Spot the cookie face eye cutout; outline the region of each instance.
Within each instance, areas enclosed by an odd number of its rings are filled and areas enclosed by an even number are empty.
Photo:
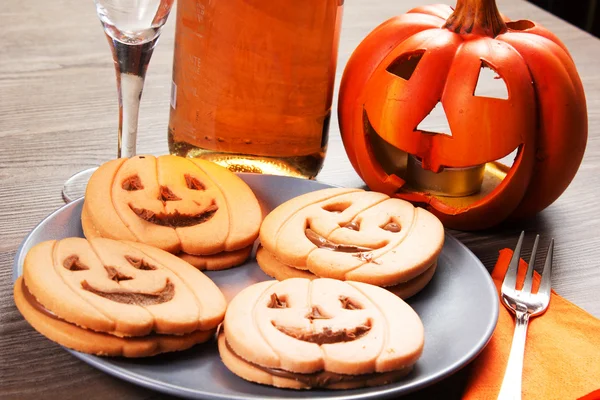
[[[68,257],[63,260],[63,267],[71,271],[80,271],[87,270],[90,268],[89,267],[85,265],[79,260],[79,256],[75,255],[73,255]]]
[[[505,81],[489,64],[482,60],[479,74],[476,86],[473,95],[476,97],[483,97],[507,100],[509,99],[508,89]]]
[[[127,255],[123,256],[129,263],[131,265],[135,268],[142,270],[156,270],[156,267],[151,265],[147,262],[145,260]]]
[[[206,188],[204,184],[198,179],[188,174],[184,175],[186,183],[186,184],[189,189],[196,190],[206,190]]]
[[[343,309],[352,310],[359,310],[363,308],[360,304],[354,300],[353,300],[346,296],[340,296],[339,300],[340,300]]]
[[[129,191],[135,191],[144,189],[144,187],[139,176],[138,175],[134,175],[127,178],[122,182],[121,186],[124,190]]]
[[[279,297],[276,293],[272,293],[270,298],[270,302],[267,306],[267,307],[272,308],[288,308],[287,299],[285,296]]]
[[[422,57],[425,52],[424,50],[420,50],[415,52],[402,54],[388,66],[386,70],[390,73],[404,80],[409,80],[416,69]]]

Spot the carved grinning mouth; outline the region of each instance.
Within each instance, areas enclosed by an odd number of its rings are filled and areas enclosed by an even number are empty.
[[[146,293],[127,291],[112,291],[108,292],[93,287],[85,280],[81,282],[82,289],[115,302],[127,304],[131,304],[145,306],[160,304],[170,301],[174,296],[175,292],[175,288],[172,282],[167,279],[165,286],[159,291],[152,293]]]
[[[451,165],[444,165],[437,173],[424,168],[419,157],[397,148],[383,139],[373,127],[365,110],[363,110],[363,122],[369,149],[387,175],[399,177],[408,184],[399,189],[404,192],[420,192],[424,191],[436,196],[448,204],[456,202],[452,198],[460,198],[460,205],[464,206],[480,200],[495,189],[499,185],[514,166],[513,162],[518,155],[522,145],[517,146],[512,152],[501,159],[470,167],[455,167]],[[441,132],[422,131],[415,129],[425,135],[438,134],[449,136]]]

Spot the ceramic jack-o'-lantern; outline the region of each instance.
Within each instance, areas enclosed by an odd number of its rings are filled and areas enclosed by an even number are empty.
[[[355,51],[347,64],[340,87],[339,120],[344,145],[353,166],[371,189],[425,205],[448,227],[466,230],[488,228],[508,218],[528,217],[546,208],[560,196],[574,177],[582,159],[587,139],[587,116],[584,91],[574,64],[566,48],[554,34],[530,20],[510,21],[499,14],[494,0],[458,0],[456,9],[443,5],[420,7],[385,22],[368,35]],[[426,126],[430,119],[446,123],[445,129]],[[498,161],[514,154],[512,166]]]

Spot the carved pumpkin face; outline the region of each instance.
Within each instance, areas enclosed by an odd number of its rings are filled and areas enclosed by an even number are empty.
[[[253,363],[269,368],[276,368],[299,373],[310,373],[323,370],[346,374],[358,371],[362,373],[387,371],[411,364],[420,356],[423,345],[423,328],[418,316],[409,306],[397,297],[381,288],[356,282],[345,282],[329,279],[310,280],[295,278],[279,282],[267,281],[249,287],[236,296],[230,305],[225,318],[225,334],[229,343],[237,354]]]
[[[105,164],[92,177],[88,185],[82,218],[86,238],[97,236],[143,242],[173,253],[184,252],[188,254],[209,255],[224,251],[234,251],[251,245],[257,236],[261,218],[260,209],[255,197],[247,185],[236,176],[223,168],[209,162],[172,156],[138,156],[130,159],[118,159]]]
[[[347,65],[340,89],[339,112],[340,127],[345,147],[354,167],[370,188],[426,205],[448,226],[461,229],[474,229],[492,226],[511,215],[531,214],[549,205],[565,189],[577,170],[585,145],[587,129],[585,103],[580,82],[568,53],[554,35],[529,21],[503,22],[492,1],[460,0],[455,14],[448,6],[425,6],[390,20],[380,26],[359,45]],[[479,93],[480,84],[487,72],[491,72],[506,94],[498,98]],[[438,111],[447,120],[448,132],[422,128],[432,113]],[[518,150],[512,167],[503,166],[497,161]],[[484,10],[498,19],[483,23],[475,10]],[[472,16],[470,28],[463,26],[463,16]],[[477,181],[474,190],[462,190],[462,186],[469,187],[469,181]]]
[[[68,238],[58,241],[48,241],[35,246],[27,255],[24,278],[31,292],[49,310],[62,319],[91,330],[110,333],[117,336],[143,336],[153,332],[168,334],[179,334],[215,328],[222,319],[226,305],[225,299],[216,285],[200,272],[171,254],[143,244],[122,242],[99,238],[88,241],[82,238]]]

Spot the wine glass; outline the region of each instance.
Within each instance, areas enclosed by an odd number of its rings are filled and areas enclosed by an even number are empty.
[[[158,40],[162,27],[167,19],[174,0],[94,0],[97,12],[102,24],[111,49],[115,66],[118,93],[119,109],[118,144],[117,157],[133,157],[136,153],[136,142],[140,101],[146,72],[154,47]],[[69,178],[64,184],[62,194],[64,201],[68,203],[84,195],[86,185],[91,175],[98,167],[93,167],[80,172]]]

